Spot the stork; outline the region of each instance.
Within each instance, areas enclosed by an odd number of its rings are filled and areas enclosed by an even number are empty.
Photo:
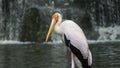
[[[75,61],[76,63],[79,68],[80,68],[80,66],[80,65],[77,64],[80,62],[81,64],[81,67],[83,68],[91,68],[92,62],[92,55],[90,50],[89,49],[89,48],[86,37],[85,37],[84,33],[80,27],[74,22],[72,20],[68,20],[62,21],[62,15],[59,13],[57,12],[53,14],[52,17],[52,21],[47,34],[46,38],[46,42],[48,41],[49,37],[51,34],[53,30],[58,34],[62,36],[63,40],[68,48],[70,48],[71,52],[71,68],[75,68]],[[75,60],[75,56],[78,60],[78,61],[76,61]]]

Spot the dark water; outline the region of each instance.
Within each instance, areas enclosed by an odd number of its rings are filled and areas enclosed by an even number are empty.
[[[11,44],[7,45],[0,45],[0,68],[70,68],[70,53],[68,48],[62,44],[52,44],[48,45],[42,44],[30,44],[24,45],[18,44],[20,45],[16,44],[12,45],[13,44],[9,45]],[[105,44],[91,44],[90,47],[91,51],[93,55],[93,64],[92,68],[120,68],[120,44],[116,43],[109,43]]]

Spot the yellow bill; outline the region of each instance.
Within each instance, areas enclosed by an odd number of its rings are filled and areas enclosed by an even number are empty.
[[[46,39],[45,41],[48,42],[49,37],[51,34],[54,28],[56,23],[54,19],[53,18],[49,29],[47,34]]]

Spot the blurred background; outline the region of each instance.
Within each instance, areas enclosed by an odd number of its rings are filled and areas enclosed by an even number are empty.
[[[58,41],[62,41],[60,37],[54,33],[52,35],[49,41],[52,41],[48,43],[50,44],[44,44],[44,41],[51,21],[51,17],[54,12],[60,12],[63,16],[63,20],[68,19],[72,20],[78,24],[83,30],[88,40],[89,45],[93,55],[93,68],[119,68],[120,66],[120,54],[119,56],[120,50],[119,51],[120,45],[120,5],[120,0],[0,0],[0,68],[70,68],[69,50],[67,49],[65,45]]]
[[[51,21],[51,15],[55,12],[60,12],[63,16],[64,19],[69,19],[74,21],[82,28],[86,35],[88,39],[93,40],[116,40],[120,39],[120,17],[120,6],[119,8],[120,1],[118,0],[0,0],[0,40],[10,40],[29,41],[36,41],[43,42],[45,37],[44,35],[45,35]]]

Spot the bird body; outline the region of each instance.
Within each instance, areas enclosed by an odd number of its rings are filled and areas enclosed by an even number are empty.
[[[77,24],[70,20],[67,20],[63,22],[62,21],[61,26],[63,28],[60,28],[64,31],[62,33],[65,35],[68,40],[70,40],[70,42],[72,45],[80,50],[81,50],[82,54],[87,54],[85,55],[84,56],[85,59],[87,56],[88,50],[88,46],[87,41],[82,30],[81,29]],[[66,26],[65,27],[65,25],[66,25]],[[69,25],[69,26],[68,27],[68,25]]]
[[[66,44],[70,49],[71,50],[71,54],[73,54],[71,58],[71,66],[72,64],[71,68],[75,68],[74,63],[75,56],[74,58],[75,55],[79,60],[80,61],[83,68],[90,68],[90,67],[92,63],[92,56],[87,43],[87,40],[82,30],[77,24],[70,20],[66,20],[62,22],[62,15],[58,13],[56,13],[52,16],[52,20],[53,19],[47,35],[46,40],[47,41],[49,36],[50,36],[51,31],[53,31],[53,30],[57,33],[61,35],[62,35],[63,39]]]

